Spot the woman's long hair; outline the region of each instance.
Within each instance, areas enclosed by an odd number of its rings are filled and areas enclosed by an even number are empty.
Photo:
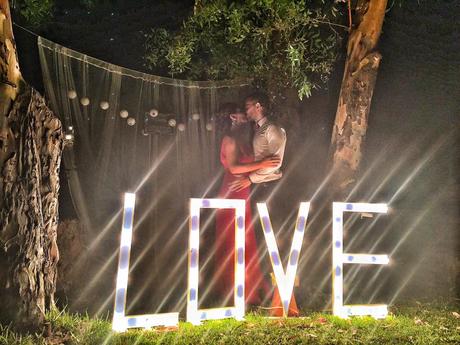
[[[228,136],[234,138],[238,145],[241,151],[248,155],[252,155],[252,131],[251,127],[249,123],[240,125],[236,128],[232,129],[232,121],[229,114],[244,113],[241,107],[234,103],[223,103],[219,109],[217,120],[217,127],[219,142],[222,142],[223,137]]]

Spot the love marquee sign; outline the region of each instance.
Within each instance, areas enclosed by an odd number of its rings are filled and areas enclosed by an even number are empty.
[[[188,281],[186,321],[198,326],[204,320],[231,318],[243,321],[245,313],[245,200],[229,199],[206,199],[190,198],[188,266]],[[200,213],[201,208],[226,209],[235,209],[234,305],[230,307],[205,309],[198,309],[199,251]],[[333,314],[340,317],[370,315],[376,318],[384,318],[388,315],[387,305],[343,305],[343,264],[369,264],[384,265],[389,263],[388,255],[380,255],[343,252],[343,212],[388,213],[388,205],[381,203],[351,203],[333,202],[332,229],[332,268]],[[124,204],[123,223],[122,227],[112,329],[119,332],[125,331],[129,328],[149,328],[157,326],[174,326],[179,324],[179,312],[142,315],[125,315],[125,310],[128,282],[129,263],[132,237],[135,202],[135,194],[125,193]],[[310,206],[310,202],[301,202],[298,213],[286,271],[283,267],[266,204],[258,202],[257,206],[268,251],[283,307],[284,316],[287,316],[293,288]]]

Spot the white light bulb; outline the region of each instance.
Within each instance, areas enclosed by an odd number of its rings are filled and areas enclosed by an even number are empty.
[[[109,103],[107,101],[104,101],[100,102],[100,108],[104,110],[107,110],[109,107]]]
[[[200,114],[196,113],[195,113],[193,114],[192,115],[192,119],[196,121],[200,119]]]
[[[127,119],[127,123],[130,127],[131,126],[135,125],[136,121],[134,118],[131,117]]]
[[[153,110],[152,108],[149,112],[149,115],[152,117],[157,117],[159,114],[158,110],[153,108]]]
[[[212,123],[207,123],[206,126],[206,130],[211,131],[213,130],[213,126]]]
[[[171,127],[175,127],[176,125],[176,121],[175,119],[171,119],[168,121],[168,125]]]
[[[83,106],[87,106],[91,103],[90,102],[89,98],[85,97],[83,97],[84,98],[81,98],[80,102]]]
[[[120,117],[123,118],[127,118],[129,115],[128,111],[124,109],[120,111]]]
[[[68,93],[68,98],[71,99],[75,99],[77,96],[77,94],[75,90],[69,90]]]
[[[185,124],[181,123],[178,125],[178,130],[182,132],[183,131],[185,131]]]

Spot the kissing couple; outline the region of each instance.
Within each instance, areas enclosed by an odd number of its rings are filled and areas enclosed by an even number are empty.
[[[261,233],[260,221],[252,219],[252,213],[257,202],[268,202],[273,196],[277,183],[282,177],[281,169],[287,139],[285,130],[267,117],[268,109],[268,99],[265,94],[257,93],[247,96],[244,102],[244,110],[235,103],[226,103],[221,106],[218,118],[218,130],[221,135],[220,161],[225,171],[218,197],[230,199],[242,199],[246,201],[245,219],[245,296],[246,306],[255,307],[265,303],[271,297],[271,289],[261,270],[254,227]],[[216,237],[215,266],[217,286],[217,291],[227,305],[233,296],[234,276],[234,253],[235,239],[234,210],[218,210],[216,217]],[[282,309],[276,290],[272,303],[272,315],[277,315]]]

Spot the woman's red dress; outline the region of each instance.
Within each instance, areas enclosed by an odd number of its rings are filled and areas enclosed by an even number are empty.
[[[246,201],[245,220],[245,296],[246,304],[256,305],[260,305],[261,299],[260,292],[267,293],[269,289],[260,269],[256,239],[252,223],[251,206],[249,198],[250,192],[250,186],[240,191],[229,191],[229,185],[238,178],[231,174],[228,168],[228,164],[225,152],[225,140],[223,140],[220,153],[220,157],[221,163],[225,169],[225,173],[219,193],[219,198],[232,199],[242,199]],[[215,266],[218,292],[227,302],[232,300],[234,284],[234,265],[235,227],[234,222],[235,212],[231,209],[217,210],[216,219],[216,257]],[[248,163],[253,162],[253,156],[246,154],[241,148],[239,151],[239,163]],[[249,174],[241,174],[246,176]]]

